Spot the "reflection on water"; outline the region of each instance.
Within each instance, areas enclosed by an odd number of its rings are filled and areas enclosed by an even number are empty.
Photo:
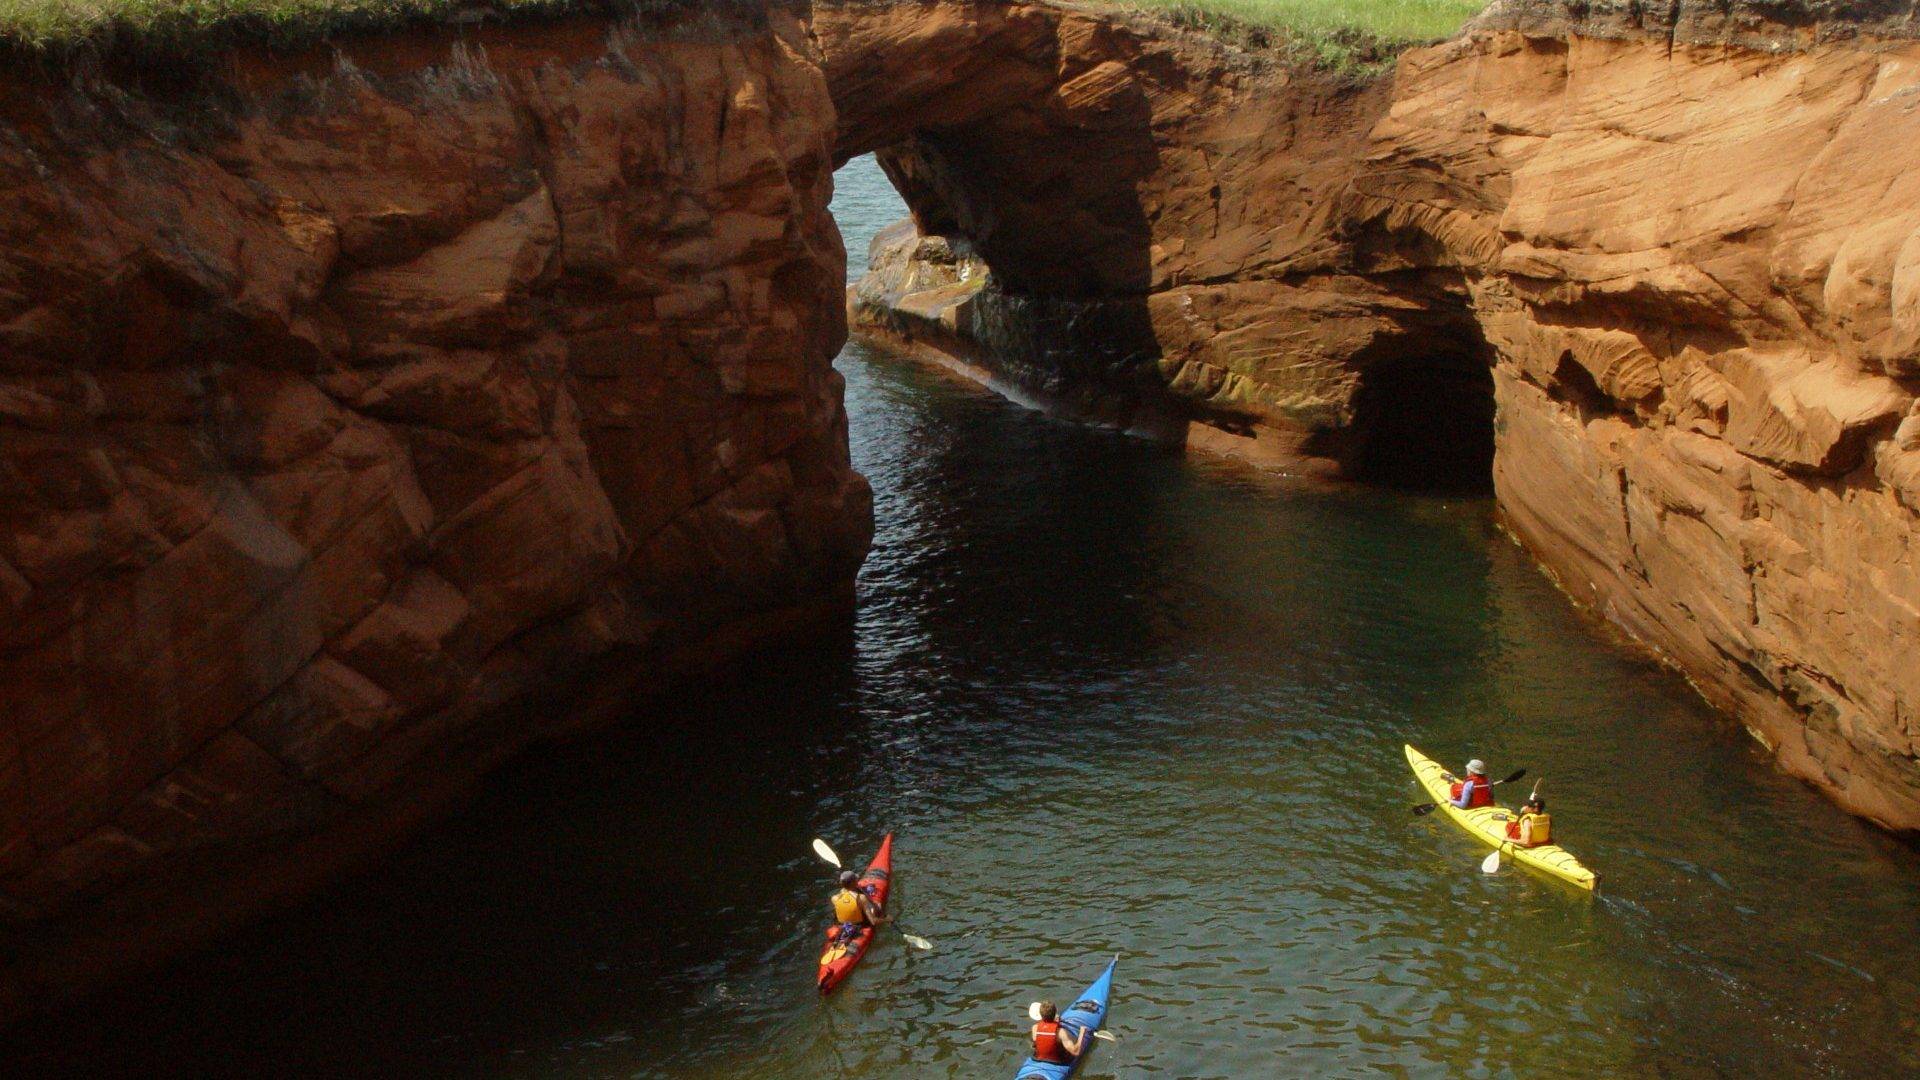
[[[590,741],[540,752],[499,775],[473,807],[375,870],[79,1018],[23,1032],[6,1051],[27,1070],[249,1075],[301,1073],[790,1078],[1010,1076],[1034,996],[1069,996],[1121,951],[1113,1019],[1122,1041],[1102,1048],[1087,1077],[1730,1075],[1895,1075],[1920,1069],[1920,876],[1914,852],[1862,828],[1768,766],[1759,751],[1672,678],[1602,644],[1494,527],[1488,503],[1358,490],[1312,490],[1110,433],[1063,425],[853,345],[844,356],[857,464],[875,483],[879,529],[856,623],[843,637],[751,661],[737,677]],[[1473,755],[1544,776],[1565,841],[1604,876],[1597,898],[1519,868],[1479,875],[1480,846],[1440,817],[1411,818],[1419,794],[1399,752],[1407,740],[1451,762]],[[897,830],[897,910],[934,953],[883,942],[839,994],[823,1005],[810,986],[828,878],[806,849],[816,834],[863,860],[886,829]],[[849,247],[897,210],[868,163],[841,173]]]

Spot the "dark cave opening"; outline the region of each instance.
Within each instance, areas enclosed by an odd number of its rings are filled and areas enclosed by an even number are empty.
[[[1365,369],[1355,396],[1353,429],[1359,442],[1354,471],[1359,479],[1392,487],[1435,492],[1487,493],[1492,487],[1495,404],[1491,369],[1486,359],[1458,352],[1384,360]]]

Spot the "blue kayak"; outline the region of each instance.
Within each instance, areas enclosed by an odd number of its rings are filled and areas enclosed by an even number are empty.
[[[1118,958],[1117,954],[1103,972],[1059,1018],[1062,1027],[1084,1033],[1080,1038],[1091,1039],[1090,1033],[1102,1027],[1108,1008],[1113,977]],[[1077,1059],[1069,1064],[1044,1062],[1030,1057],[1016,1075],[1016,1080],[1067,1080],[1088,1055],[1092,1045],[1089,1041]]]

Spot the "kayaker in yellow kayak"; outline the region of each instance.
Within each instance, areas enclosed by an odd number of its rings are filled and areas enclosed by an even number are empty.
[[[843,870],[838,876],[839,890],[832,895],[831,904],[838,925],[833,940],[842,940],[852,937],[861,927],[870,925],[876,928],[888,921],[884,912],[871,898],[871,887],[863,887],[859,881],[859,875],[850,870]]]
[[[1454,780],[1450,789],[1450,803],[1464,810],[1493,805],[1495,800],[1491,790],[1492,784],[1487,777],[1485,763],[1478,758],[1467,762],[1465,779]]]
[[[1546,803],[1535,791],[1526,801],[1519,816],[1508,822],[1506,831],[1509,838],[1523,847],[1537,847],[1551,842],[1551,820],[1546,811]]]

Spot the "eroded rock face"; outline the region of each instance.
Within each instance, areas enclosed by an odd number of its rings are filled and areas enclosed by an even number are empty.
[[[965,298],[901,300],[905,281],[883,271],[862,284],[854,313],[864,326],[959,353],[1075,415],[1234,448],[1236,452],[1326,473],[1361,467],[1370,435],[1414,417],[1389,415],[1366,373],[1429,373],[1432,395],[1453,404],[1430,415],[1480,414],[1480,446],[1464,449],[1484,469],[1491,411],[1479,328],[1463,315],[1468,298],[1463,273],[1447,273],[1435,242],[1397,217],[1361,234],[1347,231],[1356,166],[1370,151],[1369,130],[1390,103],[1389,83],[1364,84],[1249,54],[1155,21],[1051,5],[948,5],[910,20],[911,7],[875,15],[860,7],[838,34],[833,7],[815,9],[847,155],[875,147],[924,231],[957,233],[993,273]],[[964,93],[945,94],[907,66],[942,68],[930,55],[968,73]],[[939,102],[938,126],[908,127],[925,97]],[[892,66],[898,78],[839,76]],[[901,312],[947,308],[929,321]]]
[[[952,2],[848,5],[638,28],[589,19],[407,35],[310,58],[240,57],[210,98],[151,100],[102,76],[0,82],[0,674],[10,707],[0,733],[0,1016],[149,954],[337,864],[359,835],[405,826],[407,810],[586,708],[540,708],[568,687],[597,686],[612,700],[845,598],[869,534],[869,495],[848,465],[834,353],[843,334],[841,247],[826,208],[833,162],[876,149],[926,232],[896,235],[855,304],[867,326],[996,364],[994,375],[1098,417],[1316,470],[1368,473],[1391,446],[1492,475],[1506,519],[1573,593],[1660,650],[1846,806],[1897,829],[1920,830],[1920,569],[1920,358],[1916,55],[1878,23],[1810,9],[1790,28],[1767,6],[1503,5],[1462,40],[1407,55],[1393,79],[1356,84],[1120,13],[1062,5]]]
[[[1376,130],[1371,172],[1395,172],[1435,151],[1476,162],[1507,191],[1496,211],[1481,216],[1502,245],[1472,282],[1475,313],[1494,349],[1501,419],[1494,477],[1503,512],[1569,590],[1662,652],[1776,750],[1782,762],[1857,812],[1898,829],[1920,830],[1920,663],[1920,519],[1904,483],[1912,469],[1900,433],[1915,402],[1915,298],[1908,287],[1920,249],[1920,208],[1915,191],[1920,52],[1908,44],[1769,52],[1625,39],[1538,40],[1509,30],[1414,54],[1403,65],[1392,112]]]
[[[1288,69],[1152,23],[1112,21],[1091,28],[1077,9],[969,7],[916,23],[922,48],[992,72],[983,57],[1004,49],[1021,85],[1051,66],[1043,93],[967,94],[931,129],[906,131],[914,112],[863,82],[861,105],[842,107],[842,153],[877,144],[920,226],[979,256],[965,282],[916,254],[917,236],[883,237],[851,307],[864,330],[958,354],[1081,415],[1139,426],[1149,412],[1190,440],[1304,468],[1364,474],[1381,444],[1458,445],[1476,436],[1433,419],[1495,404],[1492,477],[1505,519],[1570,591],[1665,656],[1776,749],[1783,764],[1854,811],[1897,830],[1920,831],[1920,498],[1920,209],[1920,50],[1890,35],[1903,15],[1860,9],[1782,12],[1757,5],[1662,9],[1512,2],[1455,42],[1405,54],[1393,79],[1363,86]],[[826,50],[830,70],[878,62],[837,50],[876,47],[855,33]]]
[[[130,928],[150,916],[225,912],[232,897],[273,890],[246,852],[305,844],[279,871],[294,885],[342,855],[346,823],[382,830],[422,799],[583,714],[579,703],[546,710],[575,681],[609,693],[648,687],[766,633],[844,608],[870,533],[870,493],[849,465],[840,380],[829,364],[844,337],[841,243],[829,212],[833,109],[799,20],[779,12],[757,21],[692,20],[645,28],[586,21],[360,43],[320,58],[240,59],[228,83],[191,100],[147,100],[102,77],[0,84],[0,687],[0,920],[11,926],[0,1011],[92,977],[70,959],[107,966],[170,943]],[[240,883],[219,876],[230,863],[250,866]]]

